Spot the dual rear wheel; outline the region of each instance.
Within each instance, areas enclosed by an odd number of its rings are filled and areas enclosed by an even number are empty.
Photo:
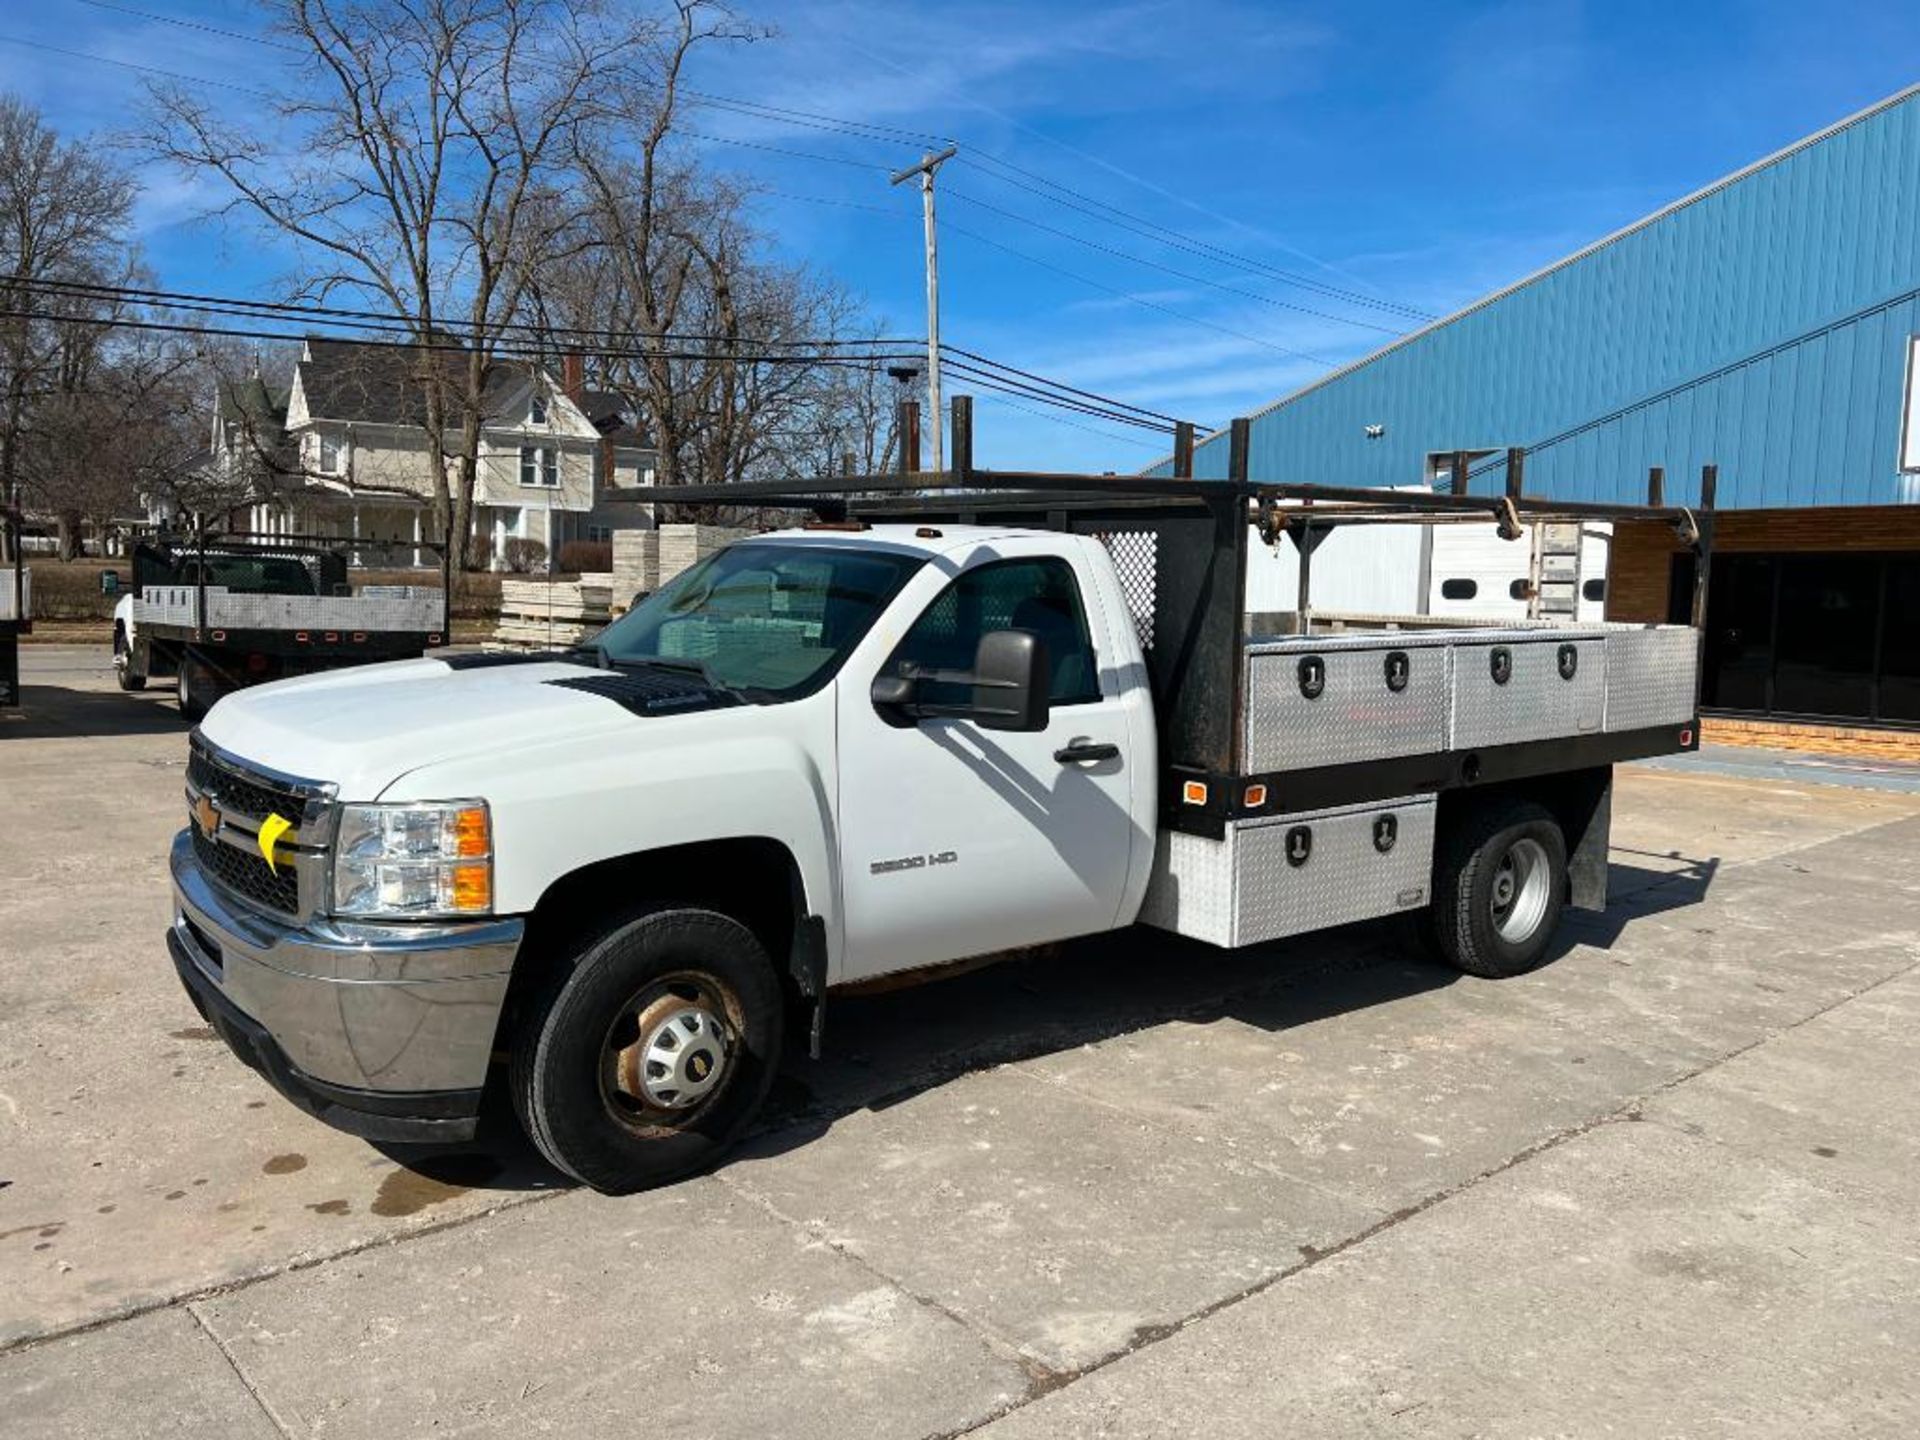
[[[1416,921],[1424,943],[1462,972],[1485,978],[1502,978],[1531,971],[1545,960],[1564,907],[1567,890],[1566,838],[1551,812],[1533,802],[1514,800],[1484,804],[1442,831],[1436,848],[1432,904]]]

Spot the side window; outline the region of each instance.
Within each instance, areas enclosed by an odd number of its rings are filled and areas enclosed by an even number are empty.
[[[1035,632],[1045,644],[1051,667],[1050,702],[1057,707],[1099,700],[1098,670],[1076,582],[1069,563],[1053,557],[995,562],[969,571],[956,578],[916,621],[895,652],[888,665],[910,664],[923,669],[970,670],[981,635],[1001,628]],[[966,704],[971,695],[963,684],[924,681],[920,694],[927,703],[950,705]]]

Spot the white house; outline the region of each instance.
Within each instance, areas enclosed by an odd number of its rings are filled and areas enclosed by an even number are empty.
[[[414,348],[308,337],[284,402],[256,381],[223,398],[214,438],[216,463],[243,463],[242,448],[268,443],[279,458],[272,496],[254,505],[246,524],[253,532],[390,542],[377,553],[369,545],[366,563],[436,563],[431,552],[411,548],[432,530],[433,464],[424,428],[428,374],[421,367],[465,365],[466,354],[448,349],[424,360]],[[508,360],[491,365],[483,392],[482,422],[471,525],[496,569],[513,560],[537,564],[573,539],[608,538],[615,525],[651,524],[641,507],[596,505],[603,487],[642,483],[653,471],[652,451],[619,398],[586,390],[579,357],[567,357],[560,380],[539,366]]]

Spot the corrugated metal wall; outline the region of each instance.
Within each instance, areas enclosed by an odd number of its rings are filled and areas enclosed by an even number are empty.
[[[1572,498],[1643,500],[1647,466],[1666,466],[1669,498],[1684,504],[1695,495],[1700,464],[1718,462],[1722,507],[1909,503],[1920,500],[1920,476],[1900,474],[1898,455],[1908,341],[1920,328],[1920,87],[1298,394],[1255,416],[1250,461],[1255,477],[1375,486],[1420,481],[1429,451],[1528,445],[1528,491]],[[1196,474],[1225,474],[1225,436],[1198,447]],[[1500,476],[1490,472],[1474,488],[1497,490]],[[1385,426],[1381,439],[1366,439],[1367,425]]]

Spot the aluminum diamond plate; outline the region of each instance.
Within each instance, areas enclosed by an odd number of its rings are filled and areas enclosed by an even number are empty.
[[[149,586],[135,602],[135,621],[139,623],[247,630],[318,630],[380,632],[437,631],[441,620],[440,591],[430,587],[381,587],[383,593],[346,596],[302,596],[237,593],[216,587],[206,589],[206,620],[196,620],[198,593],[194,586]]]
[[[1449,688],[1447,647],[1405,644],[1396,637],[1376,637],[1369,646],[1324,646],[1306,638],[1294,643],[1264,645],[1249,653],[1243,763],[1250,774],[1441,751],[1446,746]],[[1324,685],[1317,698],[1309,698],[1301,689],[1301,665],[1318,661]],[[1404,658],[1406,684],[1397,691],[1389,686],[1387,668],[1390,655]]]
[[[1605,724],[1607,731],[1625,731],[1661,725],[1683,725],[1694,719],[1700,633],[1687,626],[1659,626],[1630,631],[1612,631],[1607,635],[1606,696]]]
[[[1415,908],[1429,901],[1435,807],[1432,796],[1414,796],[1333,810],[1232,824],[1221,842],[1162,831],[1153,876],[1140,919],[1145,923],[1220,946],[1241,946]],[[1312,838],[1304,864],[1289,863],[1290,835],[1304,828]],[[1396,829],[1391,847],[1383,851],[1376,844],[1376,825],[1389,818]]]
[[[1606,693],[1606,641],[1595,633],[1576,639],[1563,630],[1559,634],[1535,632],[1496,644],[1461,644],[1454,649],[1452,685],[1453,707],[1450,749],[1461,750],[1598,732],[1603,725]],[[1491,660],[1496,649],[1511,656],[1511,675],[1503,684],[1495,681]],[[1557,660],[1564,646],[1573,646],[1578,662],[1572,679],[1562,679]]]

